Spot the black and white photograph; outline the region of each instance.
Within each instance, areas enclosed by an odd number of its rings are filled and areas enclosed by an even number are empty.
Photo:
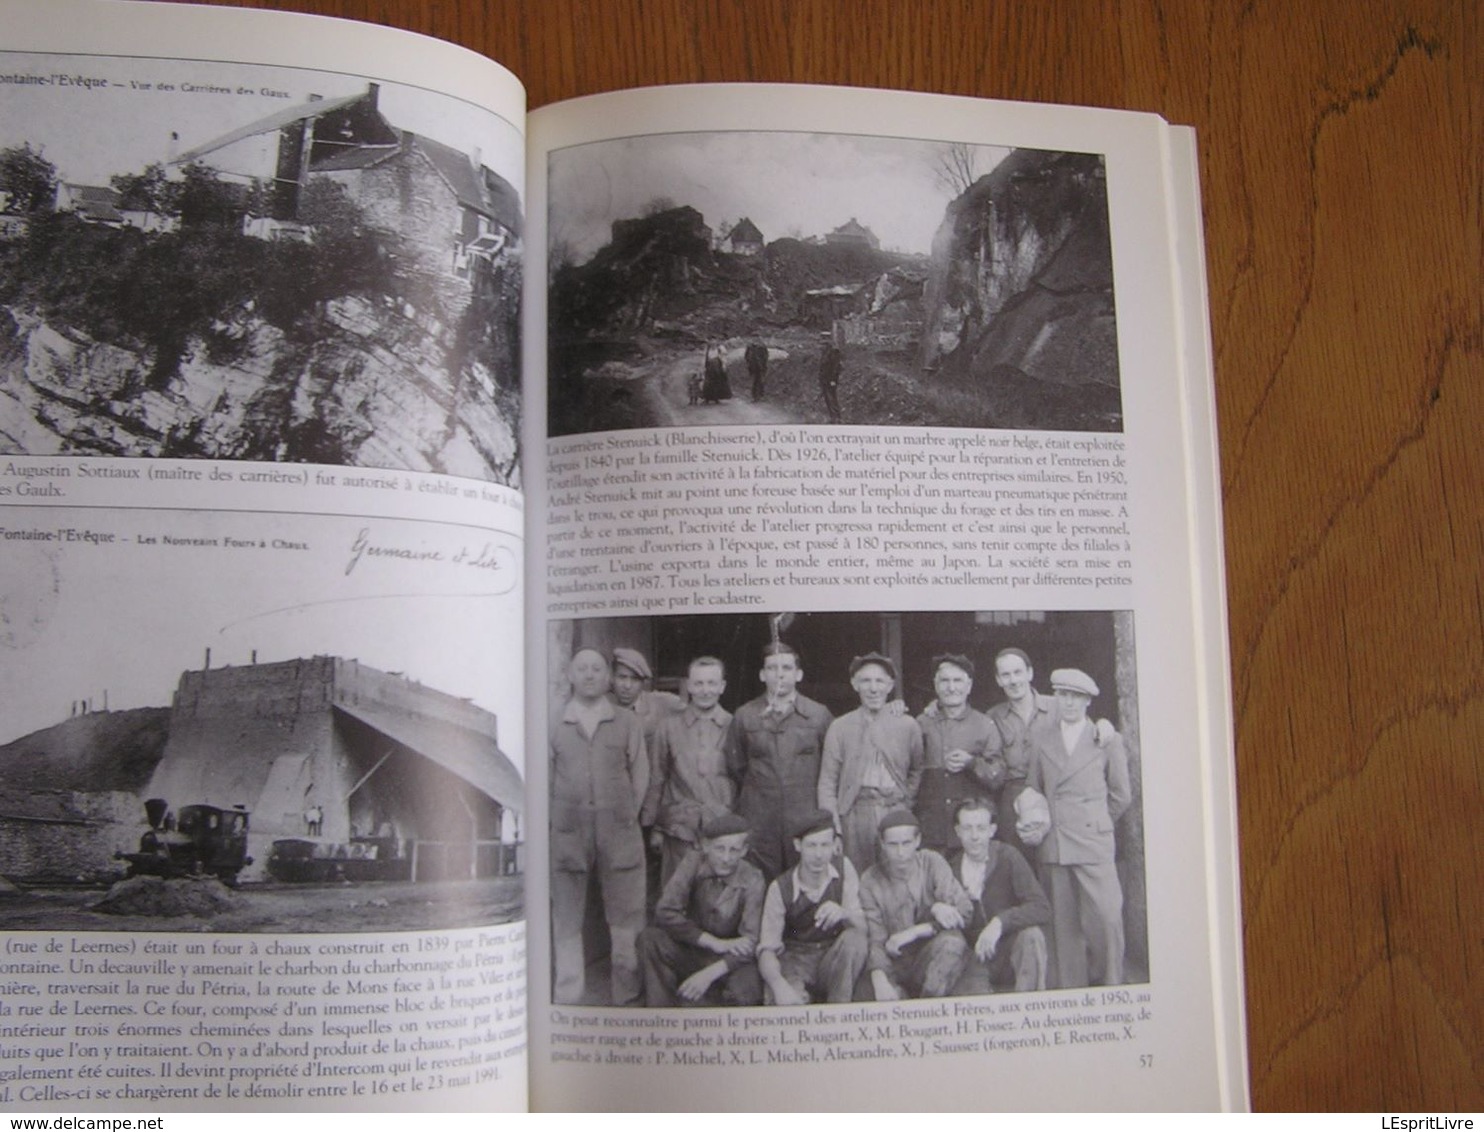
[[[730,424],[857,424],[1118,432],[1123,426],[1105,162],[1102,155],[846,134],[735,131],[636,136],[557,149],[548,157],[549,433],[553,436],[632,428]]]
[[[909,613],[837,612],[594,618],[549,623],[548,661],[552,978],[554,1004],[665,1008],[885,1001],[1147,983],[1150,976],[1134,614],[1121,611],[958,611]]]
[[[35,508],[4,534],[8,568],[0,592],[0,684],[7,698],[0,744],[0,930],[359,932],[481,926],[523,919],[524,831],[519,661],[496,656],[489,642],[519,630],[519,595],[473,561],[505,558],[513,577],[517,546],[439,525],[311,517],[121,510],[82,533],[70,512]]]
[[[331,464],[437,472],[519,487],[520,342],[523,144],[515,127],[486,111],[426,91],[340,73],[176,60],[92,57],[84,75],[68,57],[0,52],[6,74],[0,104],[0,453],[230,459]]]

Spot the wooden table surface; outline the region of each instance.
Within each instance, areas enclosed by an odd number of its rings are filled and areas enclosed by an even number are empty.
[[[1484,1110],[1484,594],[1479,569],[1484,511],[1484,368],[1481,364],[1481,124],[1484,120],[1484,19],[1475,0],[1127,0],[360,0],[272,0],[251,4],[373,20],[454,40],[500,60],[523,78],[532,107],[573,96],[653,83],[746,80],[853,84],[1154,111],[1199,130],[1219,413],[1237,731],[1252,1096],[1257,1109]]]

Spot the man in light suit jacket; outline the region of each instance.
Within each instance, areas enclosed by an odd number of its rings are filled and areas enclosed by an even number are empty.
[[[1114,823],[1130,807],[1132,796],[1126,754],[1121,737],[1115,735],[1100,746],[1087,710],[1100,689],[1087,674],[1074,668],[1054,671],[1050,679],[1057,703],[1058,724],[1041,731],[1034,737],[1027,784],[1045,796],[1051,815],[1050,828],[1038,849],[1043,881],[1052,904],[1053,950],[1052,977],[1058,988],[1120,984],[1123,980],[1124,940],[1121,887],[1116,873]]]

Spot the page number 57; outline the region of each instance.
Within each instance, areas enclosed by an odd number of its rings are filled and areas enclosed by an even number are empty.
[[[1139,1056],[1139,1064],[1140,1068],[1144,1069],[1153,1068],[1154,1059],[1152,1054],[1144,1054]]]

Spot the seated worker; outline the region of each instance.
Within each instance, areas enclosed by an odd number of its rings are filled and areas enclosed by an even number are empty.
[[[1051,918],[1050,903],[1020,851],[995,839],[996,825],[993,803],[978,798],[963,802],[956,812],[955,832],[963,849],[949,858],[950,867],[974,905],[965,931],[974,955],[955,991],[961,994],[982,994],[994,990],[1045,990],[1048,955],[1043,927]]]
[[[795,822],[792,841],[800,862],[769,885],[763,908],[757,967],[765,987],[765,1002],[792,1006],[817,1002],[844,1003],[852,1000],[853,988],[864,967],[867,948],[864,912],[860,903],[858,877],[848,859],[843,859],[831,812],[822,809]]]
[[[972,954],[962,931],[972,912],[972,903],[945,860],[934,851],[922,849],[919,822],[911,811],[899,808],[880,819],[878,862],[861,877],[861,901],[866,918],[869,949],[867,967],[876,1001],[892,1001],[907,997],[943,997],[955,987]]]
[[[755,959],[765,888],[762,873],[744,858],[748,848],[748,823],[737,815],[725,813],[704,822],[699,849],[688,854],[666,884],[655,911],[654,923],[639,934],[638,951],[644,979],[645,1003],[652,1008],[685,1005],[759,1005],[763,997]]]

